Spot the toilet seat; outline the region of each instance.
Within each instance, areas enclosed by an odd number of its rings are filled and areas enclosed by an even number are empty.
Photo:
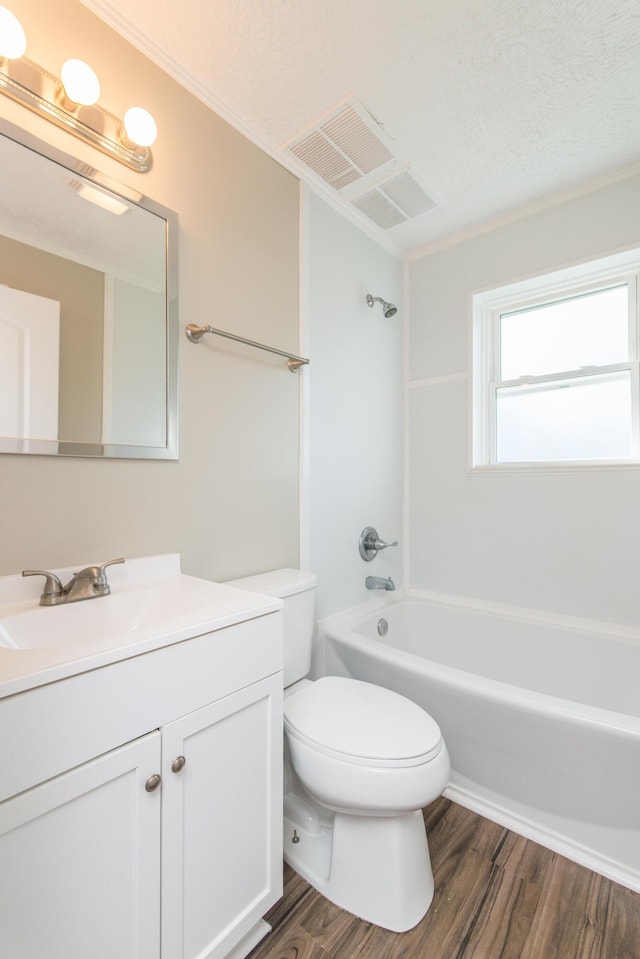
[[[442,739],[439,727],[432,717],[410,700],[388,689],[368,683],[342,677],[323,677],[285,699],[284,714],[285,729],[287,733],[321,754],[352,764],[389,768],[418,766],[433,760],[442,750]]]

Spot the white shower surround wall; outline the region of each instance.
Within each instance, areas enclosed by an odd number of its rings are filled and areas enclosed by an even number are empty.
[[[432,594],[409,591],[406,601],[374,602],[319,623],[319,661],[327,674],[350,676],[392,688],[425,708],[439,723],[451,756],[452,774],[446,796],[627,887],[640,892],[640,722],[640,630]],[[384,639],[378,635],[377,623],[383,616],[390,626]]]

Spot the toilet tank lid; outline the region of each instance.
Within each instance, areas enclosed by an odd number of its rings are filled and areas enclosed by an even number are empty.
[[[226,585],[277,598],[282,598],[315,588],[317,581],[316,574],[295,569],[279,569],[228,581]]]

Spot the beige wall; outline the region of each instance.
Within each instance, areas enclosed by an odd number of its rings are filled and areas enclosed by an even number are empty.
[[[131,557],[167,551],[181,552],[185,572],[220,579],[298,562],[298,376],[291,375],[280,360],[209,336],[198,348],[187,342],[182,331],[187,323],[208,323],[291,351],[298,352],[298,181],[146,59],[75,0],[12,0],[11,7],[24,24],[29,42],[28,56],[56,74],[67,56],[83,56],[102,78],[102,105],[119,116],[133,103],[145,105],[155,116],[160,130],[151,172],[135,174],[1,96],[0,115],[178,212],[180,227],[180,456],[179,462],[108,461],[12,455],[0,455],[0,573],[12,573],[24,567],[56,567],[122,555]]]
[[[60,333],[58,438],[63,441],[77,441],[100,444],[102,440],[103,359],[105,278],[103,273],[72,261],[7,238],[0,235],[0,283],[40,296],[58,300],[60,304]]]

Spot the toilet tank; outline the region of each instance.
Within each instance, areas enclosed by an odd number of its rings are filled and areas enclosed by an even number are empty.
[[[306,676],[310,672],[314,616],[315,590],[317,579],[315,574],[292,569],[280,569],[230,581],[226,585],[232,586],[283,600],[284,644],[284,686],[286,687]]]

